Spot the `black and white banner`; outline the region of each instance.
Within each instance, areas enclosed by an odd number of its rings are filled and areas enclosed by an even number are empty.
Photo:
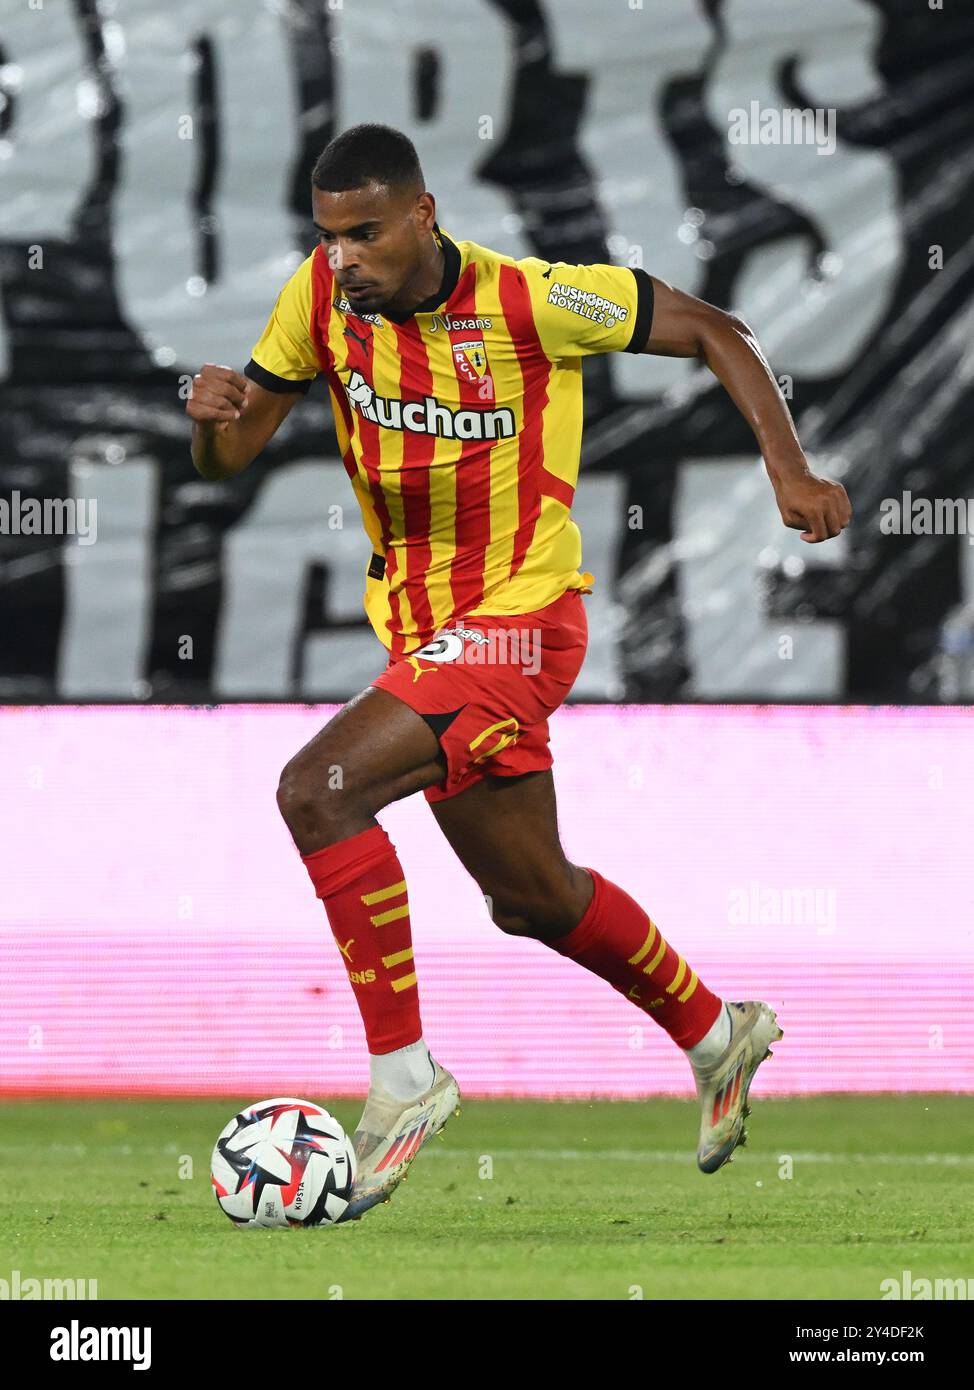
[[[345,0],[0,0],[0,697],[9,700],[347,698],[385,664],[360,603],[370,551],[334,442],[322,383],[299,404],[259,461],[230,483],[205,483],[192,470],[184,396],[203,360],[243,366],[283,281],[311,246],[308,183],[312,161],[333,133],[362,120],[388,121],[413,137],[447,231],[516,255],[632,264],[743,316],[755,330],[789,399],[812,463],[848,487],[856,519],[841,539],[811,548],[783,528],[748,429],[715,379],[690,362],[619,354],[586,360],[586,429],[575,513],[597,590],[586,602],[593,641],[575,699],[963,700],[973,695],[974,407],[968,387],[974,362],[974,14],[950,0]]]

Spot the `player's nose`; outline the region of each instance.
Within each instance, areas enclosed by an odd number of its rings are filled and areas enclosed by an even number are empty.
[[[334,268],[350,270],[355,268],[359,263],[352,244],[344,244],[339,239],[335,245],[336,259]]]

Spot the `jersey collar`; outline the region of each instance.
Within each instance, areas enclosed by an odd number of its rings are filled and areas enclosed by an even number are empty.
[[[406,313],[396,313],[386,310],[382,311],[382,315],[394,323],[401,325],[407,323],[415,314],[434,313],[449,299],[456,287],[459,279],[462,260],[460,250],[446,233],[434,221],[433,232],[444,253],[444,272],[439,290],[415,306]]]

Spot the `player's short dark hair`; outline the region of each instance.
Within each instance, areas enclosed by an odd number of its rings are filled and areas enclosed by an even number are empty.
[[[376,123],[365,123],[351,127],[333,139],[320,154],[312,172],[312,186],[327,191],[343,191],[361,187],[373,181],[395,189],[415,189],[417,194],[425,191],[425,181],[415,146],[405,134],[389,126]]]

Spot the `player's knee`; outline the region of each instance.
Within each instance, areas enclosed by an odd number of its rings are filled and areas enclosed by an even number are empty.
[[[292,825],[313,810],[316,799],[315,791],[299,760],[294,758],[284,768],[281,773],[276,796],[278,807],[286,823]]]
[[[281,774],[277,791],[277,804],[285,821],[291,829],[315,827],[324,830],[338,822],[348,809],[347,803],[342,800],[342,779],[329,774],[327,767],[320,766],[317,759],[313,763],[299,755],[287,763]]]

